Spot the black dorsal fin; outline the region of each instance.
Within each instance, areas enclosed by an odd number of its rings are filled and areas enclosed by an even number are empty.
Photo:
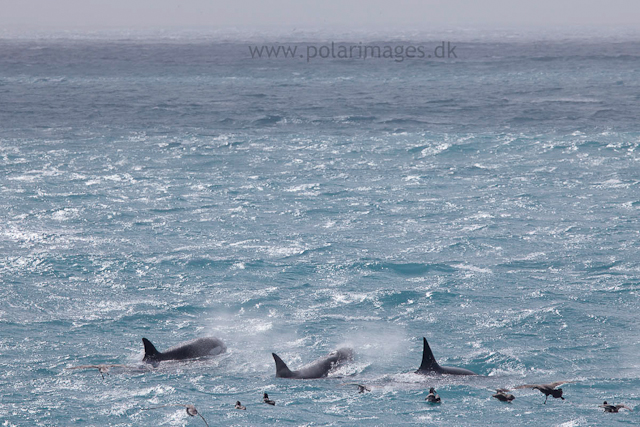
[[[143,360],[144,361],[151,361],[155,359],[160,353],[155,347],[148,339],[144,338],[142,338],[143,344],[144,344],[145,354]]]
[[[276,377],[280,377],[285,378],[291,377],[293,374],[282,359],[277,355],[275,353],[271,353],[275,361],[276,365]]]
[[[419,371],[433,371],[438,370],[439,366],[434,356],[426,339],[423,336],[423,355],[422,362],[418,370]]]

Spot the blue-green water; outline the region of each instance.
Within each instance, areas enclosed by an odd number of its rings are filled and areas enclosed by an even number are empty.
[[[640,401],[639,259],[640,215],[640,43],[631,38],[501,39],[467,37],[457,48],[457,59],[423,61],[250,59],[247,41],[215,38],[154,39],[66,38],[0,39],[0,420],[5,426],[204,425],[180,408],[141,409],[173,403],[194,403],[210,425],[498,425],[637,425],[638,411],[604,415],[598,407],[604,400],[636,407]],[[208,334],[225,340],[228,352],[213,359],[163,364],[156,370],[139,370],[144,336],[162,349]],[[308,381],[276,379],[272,351],[296,368],[346,344],[356,351],[356,360],[325,379]],[[473,369],[484,377],[422,377],[412,373],[420,363],[424,335],[441,363]],[[512,405],[491,398],[491,389],[562,380],[575,381],[564,386],[566,401],[549,400],[537,391],[518,390]],[[97,371],[64,369],[94,363],[126,364],[103,379]],[[430,407],[423,401],[429,387],[434,385],[445,403]],[[373,391],[362,395],[349,383],[368,384]],[[274,408],[260,402],[265,390],[277,403]],[[237,399],[247,406],[246,413],[232,409]],[[417,39],[412,44],[435,45],[439,41]]]

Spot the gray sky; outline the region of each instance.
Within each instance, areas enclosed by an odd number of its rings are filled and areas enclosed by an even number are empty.
[[[640,0],[339,0],[83,0],[0,0],[0,29],[105,29],[119,27],[139,29],[201,26],[214,28],[237,27],[294,27],[299,29],[328,27],[353,28],[410,27],[414,29],[429,27],[468,26],[591,26],[640,25]]]

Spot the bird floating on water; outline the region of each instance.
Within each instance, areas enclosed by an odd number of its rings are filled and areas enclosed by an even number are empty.
[[[608,401],[604,401],[602,405],[599,405],[599,407],[604,408],[604,412],[617,413],[618,413],[620,409],[626,409],[630,411],[634,411],[633,410],[625,405],[621,404],[615,405],[606,403]]]
[[[358,393],[363,393],[372,391],[371,390],[371,388],[365,385],[364,385],[357,383],[345,383],[341,385],[353,385],[357,386],[358,390]]]
[[[441,399],[439,395],[438,395],[433,387],[431,387],[429,391],[429,393],[425,399],[427,401],[431,403],[441,403]]]
[[[275,406],[275,401],[270,399],[269,398],[268,394],[265,392],[263,395],[263,399],[264,403],[266,403],[270,405]]]
[[[506,393],[511,390],[505,389],[497,389],[495,394],[491,395],[500,401],[505,402],[509,402],[509,403],[515,399],[515,395]]]
[[[364,385],[357,384],[359,392],[360,393],[370,392],[371,390],[370,388]]]

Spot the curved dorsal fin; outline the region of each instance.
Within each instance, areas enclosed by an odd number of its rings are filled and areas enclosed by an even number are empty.
[[[145,354],[143,360],[143,361],[152,360],[156,358],[160,353],[155,347],[148,339],[144,338],[142,338],[143,344],[144,344]]]
[[[275,361],[276,365],[276,377],[281,377],[285,378],[290,377],[293,375],[291,371],[280,357],[274,353],[272,353],[272,355]]]
[[[439,366],[435,358],[425,337],[423,337],[423,346],[424,344],[422,362],[418,370],[419,371],[431,371],[438,370]]]

